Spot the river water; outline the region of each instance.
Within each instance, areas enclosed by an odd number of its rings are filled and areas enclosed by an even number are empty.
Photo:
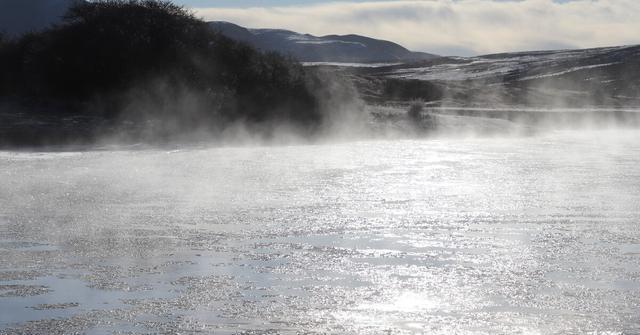
[[[0,333],[26,333],[77,332],[95,334],[126,333],[305,333],[555,334],[580,333],[627,334],[640,333],[640,132],[628,130],[558,131],[528,137],[369,141],[312,145],[223,148],[197,147],[162,149],[109,149],[75,152],[0,152]]]

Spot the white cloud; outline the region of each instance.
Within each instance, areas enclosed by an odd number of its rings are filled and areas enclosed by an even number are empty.
[[[281,28],[318,35],[354,33],[394,41],[414,50],[450,55],[486,54],[495,52],[567,48],[579,48],[640,43],[640,0],[577,0],[561,3],[550,0],[495,1],[489,0],[438,0],[408,1],[336,2],[317,5],[279,7],[233,8],[196,8],[197,15],[209,20],[225,20],[249,27],[262,28]]]

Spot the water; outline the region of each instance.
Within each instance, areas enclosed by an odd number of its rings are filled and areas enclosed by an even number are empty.
[[[241,332],[310,333],[554,334],[581,333],[631,334],[640,332],[640,134],[635,131],[591,131],[587,132],[555,132],[532,137],[509,138],[372,141],[317,145],[238,148],[184,148],[177,150],[107,150],[55,153],[0,152],[0,333],[86,332],[91,334],[167,332],[232,334]]]

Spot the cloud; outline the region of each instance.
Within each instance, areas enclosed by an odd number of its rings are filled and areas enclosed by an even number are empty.
[[[354,33],[394,41],[414,50],[449,55],[485,54],[499,52],[567,48],[581,48],[640,43],[640,38],[637,33],[640,29],[640,0],[576,0],[565,2],[556,2],[549,0],[494,1],[490,0],[441,0],[401,1],[339,2],[301,6],[238,8],[197,8],[195,13],[208,20],[223,20],[254,28],[281,28],[318,35]]]

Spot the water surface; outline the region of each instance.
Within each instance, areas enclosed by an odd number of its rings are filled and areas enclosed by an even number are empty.
[[[621,131],[560,132],[515,138],[370,141],[320,145],[228,148],[194,147],[175,150],[102,150],[56,153],[0,152],[0,333],[47,333],[56,329],[89,333],[210,332],[220,333],[263,332],[371,333],[561,334],[591,332],[621,334],[640,333],[640,133]]]

